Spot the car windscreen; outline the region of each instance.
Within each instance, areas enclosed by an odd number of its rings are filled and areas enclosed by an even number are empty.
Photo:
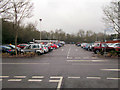
[[[1,48],[10,49],[12,48],[5,46],[4,46]]]

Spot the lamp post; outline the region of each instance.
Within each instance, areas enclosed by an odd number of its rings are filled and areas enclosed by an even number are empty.
[[[41,33],[42,29],[41,25],[42,19],[38,19],[40,20],[40,43],[41,41]]]

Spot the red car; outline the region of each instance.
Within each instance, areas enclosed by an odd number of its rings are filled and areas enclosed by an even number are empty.
[[[20,48],[22,49],[29,44],[20,44],[16,46]]]
[[[114,46],[114,47],[116,51],[120,52],[120,43],[119,43]]]
[[[114,48],[112,47],[108,47],[108,45],[106,43],[102,42],[98,43],[95,43],[94,49],[93,50],[95,54],[103,52],[108,52],[114,50]]]
[[[53,44],[51,46],[53,49],[57,49],[57,45]]]

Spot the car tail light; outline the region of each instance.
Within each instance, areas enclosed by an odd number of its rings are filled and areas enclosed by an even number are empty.
[[[41,47],[40,50],[42,50]]]
[[[8,50],[11,51],[11,50],[12,49]]]
[[[46,49],[46,47],[43,48]]]

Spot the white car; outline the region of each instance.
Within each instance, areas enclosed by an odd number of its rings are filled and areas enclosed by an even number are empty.
[[[40,44],[30,44],[28,45],[23,49],[24,53],[27,52],[34,52],[40,55],[41,54],[45,53],[44,52],[43,46]]]
[[[120,43],[114,43],[110,45],[108,46],[110,47],[114,47],[112,48],[118,47],[116,46],[120,44]]]
[[[47,53],[49,50],[47,45],[42,45],[44,52],[45,53]]]

